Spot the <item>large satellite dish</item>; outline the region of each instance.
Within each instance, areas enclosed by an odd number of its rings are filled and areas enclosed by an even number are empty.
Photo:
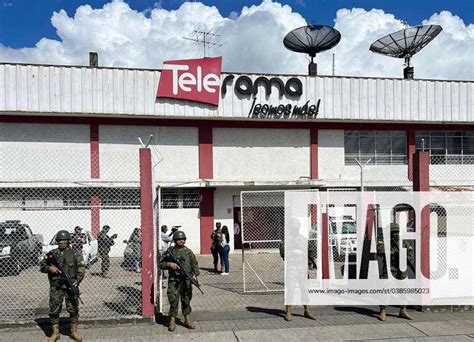
[[[414,77],[414,68],[410,64],[410,59],[433,39],[442,31],[442,27],[438,25],[421,25],[423,26],[410,27],[390,34],[384,37],[379,39],[372,44],[369,49],[373,52],[378,53],[392,57],[405,59],[406,66],[404,70],[404,78],[411,79]]]
[[[307,25],[290,31],[285,37],[283,41],[286,48],[296,52],[309,54],[311,58],[311,62],[309,65],[309,75],[317,75],[317,65],[312,62],[317,53],[333,48],[338,44],[341,38],[340,32],[333,28],[325,25]]]

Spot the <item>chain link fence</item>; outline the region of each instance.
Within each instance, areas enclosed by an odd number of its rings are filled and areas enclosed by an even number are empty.
[[[130,169],[130,163],[117,163],[100,169],[105,171],[100,175],[91,167],[90,151],[86,149],[65,150],[59,146],[35,151],[27,148],[20,151],[4,148],[1,153],[2,167],[8,182],[2,182],[0,188],[0,282],[0,302],[2,309],[0,323],[11,322],[28,322],[49,317],[49,285],[47,275],[39,272],[39,264],[45,253],[58,247],[54,237],[59,230],[65,230],[73,234],[70,246],[82,253],[86,266],[86,274],[80,288],[81,296],[80,319],[104,319],[141,317],[141,275],[140,194],[138,166],[138,146],[136,151],[109,157],[115,160],[135,160],[137,175],[122,177],[116,175]],[[98,237],[105,224],[110,227],[107,237],[113,242],[109,250],[104,239]],[[62,315],[67,316],[67,311],[63,306]],[[101,156],[102,163],[108,159]],[[90,176],[96,174],[99,179]]]
[[[241,191],[242,252],[243,274],[243,286],[244,292],[284,292],[284,263],[281,253],[284,249],[285,205],[285,195],[288,191],[279,190],[275,191]],[[315,237],[310,236],[308,265],[311,270],[315,270],[317,262],[317,250]],[[316,210],[308,209],[312,218],[312,231],[316,231]],[[318,191],[316,190],[300,190],[304,191]]]
[[[447,206],[441,201],[454,192],[472,193],[474,189],[474,165],[472,156],[460,156],[430,155],[429,177],[430,181],[430,192],[440,199],[440,203],[433,203],[430,207],[430,234],[431,238],[430,257],[433,261],[430,269],[431,277],[438,277],[450,271],[450,278],[455,276],[453,269],[449,269],[446,260],[448,244],[458,244],[457,249],[462,250],[469,248],[472,257],[472,247],[467,244],[468,240],[472,241],[474,234],[473,224],[474,220],[474,205],[472,201],[466,201],[466,203],[457,203]],[[454,303],[449,289],[436,289],[436,298],[432,305],[443,305],[447,302]],[[460,305],[466,302],[466,298],[455,298]],[[462,267],[463,263],[461,261],[458,266]]]
[[[261,292],[284,291],[284,265],[279,253],[279,246],[284,237],[285,212],[284,211],[284,191],[259,191],[253,192],[243,191],[241,194],[241,219],[243,267],[243,286],[244,292]]]

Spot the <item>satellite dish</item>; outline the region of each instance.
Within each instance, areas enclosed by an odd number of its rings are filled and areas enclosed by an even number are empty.
[[[339,31],[331,27],[324,25],[307,25],[290,31],[284,38],[283,43],[287,49],[297,52],[309,54],[311,58],[311,62],[309,65],[309,75],[317,75],[317,64],[312,62],[317,53],[333,48],[338,44],[341,38],[341,35]]]
[[[410,27],[390,34],[374,42],[370,47],[370,51],[397,58],[404,58],[406,65],[404,69],[404,79],[413,79],[414,75],[414,68],[410,66],[410,59],[433,39],[442,31],[442,27],[438,25],[420,25],[422,26]]]

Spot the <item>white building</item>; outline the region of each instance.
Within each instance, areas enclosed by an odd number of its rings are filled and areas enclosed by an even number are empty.
[[[138,205],[139,193],[138,136],[146,142],[151,134],[160,159],[155,169],[157,183],[162,189],[162,207],[160,224],[181,225],[188,235],[188,245],[197,252],[209,253],[210,234],[216,221],[228,226],[232,235],[234,224],[238,217],[240,191],[245,190],[296,188],[352,188],[360,186],[360,169],[354,160],[371,161],[364,172],[364,185],[368,187],[397,187],[410,185],[412,159],[415,148],[422,146],[431,152],[432,162],[439,171],[430,179],[433,185],[463,185],[472,180],[474,172],[474,83],[470,81],[420,80],[356,77],[220,74],[219,106],[189,101],[156,97],[161,70],[149,70],[10,64],[0,64],[1,220],[18,219],[29,223],[35,233],[42,233],[47,241],[59,229],[80,225],[95,232],[105,223],[119,231],[119,240],[125,239],[140,222]],[[123,243],[114,247],[115,256],[123,252]],[[88,208],[100,202],[100,207]]]

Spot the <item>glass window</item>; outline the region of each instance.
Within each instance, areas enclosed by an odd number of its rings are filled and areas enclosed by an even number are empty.
[[[161,189],[161,208],[166,209],[196,208],[199,208],[199,189],[173,188],[166,189]]]
[[[360,163],[365,163],[370,159],[369,164],[376,165],[406,164],[406,131],[345,131],[345,140],[344,144],[345,150],[345,165],[357,165],[356,158]]]
[[[446,131],[418,131],[416,134],[416,147],[419,151],[423,149],[430,152],[430,156],[431,164],[474,164],[474,132]],[[423,139],[424,144],[421,143]]]

